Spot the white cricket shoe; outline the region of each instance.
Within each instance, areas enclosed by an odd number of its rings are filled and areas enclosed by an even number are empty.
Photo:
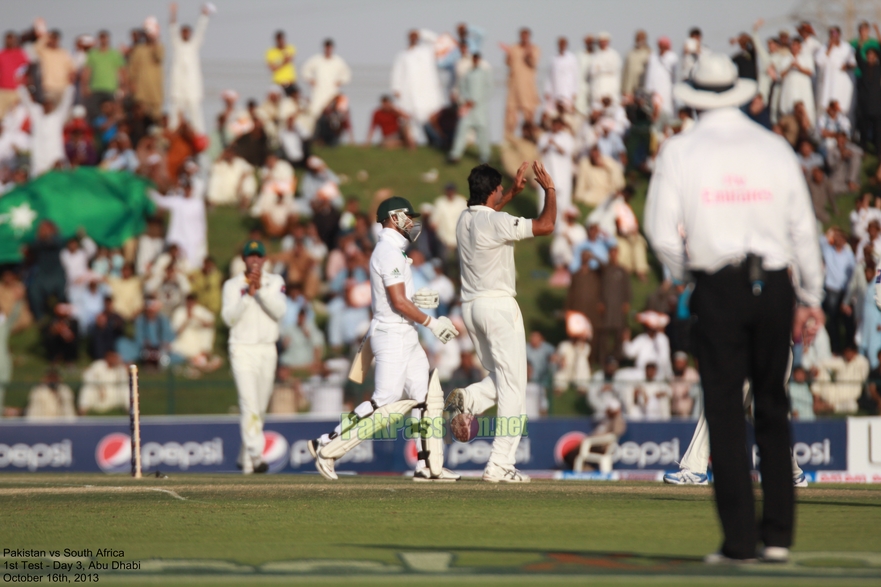
[[[708,565],[746,565],[753,564],[757,562],[756,558],[740,559],[731,558],[719,552],[704,556],[704,563]]]
[[[764,562],[773,563],[786,563],[789,559],[789,549],[785,547],[766,546],[762,551],[760,555],[760,560]]]
[[[805,474],[803,472],[798,475],[793,475],[793,483],[794,487],[802,488],[804,487],[808,487],[809,484]]]
[[[696,473],[684,468],[678,472],[665,474],[662,481],[667,484],[680,485],[708,485],[708,477],[706,474]]]
[[[335,473],[334,466],[335,460],[333,459],[321,457],[319,453],[315,459],[315,465],[316,469],[325,479],[332,480],[337,480],[339,476]]]
[[[441,474],[436,477],[432,477],[429,467],[425,467],[416,470],[413,475],[413,482],[454,482],[461,479],[462,476],[446,468],[443,468]]]
[[[507,469],[490,463],[487,465],[482,478],[485,481],[492,483],[529,483],[531,480],[529,476],[514,468]]]

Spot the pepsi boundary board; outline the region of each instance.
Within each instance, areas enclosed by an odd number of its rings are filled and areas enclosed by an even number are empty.
[[[4,420],[0,425],[0,472],[52,471],[126,473],[130,471],[131,451],[128,418],[82,418],[75,422],[43,423]],[[141,425],[143,472],[235,472],[240,443],[238,418],[232,416],[184,417],[144,417]],[[695,427],[695,421],[631,422],[614,455],[615,470],[673,470],[688,446]],[[582,439],[593,427],[591,420],[575,418],[552,418],[528,422],[528,435],[522,438],[517,454],[518,467],[529,470],[564,470],[569,468]],[[274,473],[316,472],[306,442],[333,428],[336,422],[276,417],[269,417],[266,421],[264,458]],[[848,419],[792,423],[794,453],[801,467],[807,471],[846,471],[848,467]],[[403,473],[414,468],[417,450],[416,442],[399,437],[395,440],[365,441],[338,462],[337,470],[361,473]],[[480,437],[466,444],[455,442],[446,447],[445,467],[462,471],[483,469],[489,457],[492,438]],[[759,457],[749,430],[755,459]]]

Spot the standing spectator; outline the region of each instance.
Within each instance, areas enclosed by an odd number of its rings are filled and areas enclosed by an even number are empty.
[[[444,101],[434,49],[431,36],[414,29],[408,33],[408,48],[397,55],[394,61],[391,74],[391,89],[401,109],[419,129],[428,121],[431,115],[441,109]]]
[[[509,68],[507,87],[508,91],[505,110],[505,136],[513,135],[518,125],[518,118],[521,114],[524,121],[533,122],[536,110],[540,102],[536,82],[536,73],[540,57],[540,48],[531,42],[531,29],[523,27],[519,32],[520,42],[514,45],[502,45],[502,49],[506,55],[506,64]]]
[[[813,126],[816,120],[816,111],[813,90],[813,78],[815,74],[814,58],[808,51],[804,50],[800,38],[794,38],[790,46],[791,56],[785,57],[780,66],[778,73],[782,78],[779,102],[779,115],[786,115],[793,112],[795,104],[799,102],[803,103],[808,117]]]
[[[876,153],[881,152],[881,57],[879,49],[869,48],[866,53],[866,61],[861,67],[861,75],[857,83],[857,120],[861,144],[864,150],[870,142],[875,146]]]
[[[92,359],[102,358],[110,351],[115,351],[117,342],[125,333],[125,319],[114,311],[112,296],[106,296],[104,300],[103,309],[96,317],[89,333],[89,354]]]
[[[632,297],[630,278],[627,272],[618,263],[618,247],[609,249],[609,258],[601,273],[601,295],[600,322],[596,325],[594,345],[597,349],[599,361],[603,364],[608,356],[613,356],[617,359],[622,356],[623,334],[631,307]]]
[[[621,91],[622,95],[632,97],[637,90],[642,88],[645,78],[651,52],[650,48],[647,41],[647,33],[643,30],[638,30],[635,35],[634,47],[628,53],[624,63]]]
[[[35,320],[41,320],[47,309],[54,307],[56,303],[67,301],[65,270],[61,262],[60,254],[64,246],[63,241],[58,234],[57,227],[51,222],[43,220],[37,228],[37,239],[28,246],[28,254],[33,263],[31,271],[30,282],[27,291],[30,308]]]
[[[530,333],[528,343],[526,347],[526,358],[529,369],[529,381],[538,383],[544,387],[550,382],[553,374],[553,366],[555,350],[553,346],[545,340],[542,334],[538,331],[534,331]]]
[[[83,373],[83,386],[80,391],[77,404],[78,412],[82,415],[89,413],[103,413],[113,410],[129,410],[128,370],[122,362],[118,353],[109,350],[103,357],[93,362]]]
[[[833,214],[837,214],[838,210],[834,195],[830,187],[824,171],[821,167],[813,167],[807,177],[807,182],[811,197],[813,207],[816,218],[822,223],[828,223],[831,219],[827,210],[827,205],[832,208]]]
[[[489,116],[489,104],[492,91],[492,74],[490,68],[481,66],[481,57],[479,53],[475,53],[472,58],[474,66],[459,82],[458,100],[459,104],[459,117],[452,149],[449,156],[451,162],[458,162],[464,153],[467,143],[469,132],[472,128],[476,132],[480,161],[484,163],[488,162],[490,157]]]
[[[834,26],[829,29],[829,40],[828,45],[817,53],[817,67],[819,75],[817,89],[817,107],[825,110],[831,100],[837,100],[842,112],[850,112],[851,103],[853,92],[853,84],[849,70],[856,68],[856,62],[853,47],[841,41],[841,32],[839,27]]]
[[[850,41],[850,43],[854,50],[854,55],[857,67],[853,70],[858,81],[862,76],[867,59],[867,52],[872,49],[877,50],[881,49],[878,38],[874,39],[870,38],[870,29],[868,21],[861,21],[858,26],[858,37]],[[875,28],[876,36],[881,37],[876,23]]]
[[[115,99],[117,90],[126,85],[125,59],[121,53],[111,47],[110,42],[110,32],[103,30],[98,33],[98,46],[89,51],[85,67],[81,77],[81,94],[85,99],[90,119],[94,119],[97,115],[101,104]]]
[[[169,89],[169,127],[173,129],[177,128],[183,115],[197,134],[204,134],[205,126],[202,112],[203,86],[200,52],[207,29],[210,11],[207,5],[203,6],[194,30],[188,25],[180,26],[177,21],[177,3],[171,3],[170,34],[172,54]]]
[[[559,233],[564,228],[563,216],[565,212],[572,204],[573,165],[572,158],[575,148],[575,141],[573,136],[566,128],[562,119],[558,116],[552,120],[551,132],[543,134],[539,139],[537,145],[542,157],[542,161],[554,181],[557,193],[557,213],[556,229]],[[538,194],[539,213],[545,198],[543,193]]]
[[[128,56],[128,76],[132,90],[132,98],[143,106],[145,112],[156,121],[161,118],[164,99],[163,70],[164,54],[164,48],[159,38],[158,24],[153,20],[149,19],[145,25],[145,41],[134,46]]]
[[[545,91],[546,110],[550,111],[556,116],[561,116],[565,113],[573,112],[578,89],[579,62],[574,54],[568,50],[568,40],[564,37],[560,37],[557,42],[558,46],[558,53],[553,56]],[[564,107],[562,112],[556,106],[560,104]]]
[[[0,120],[20,101],[16,89],[20,82],[20,75],[22,68],[26,67],[29,61],[27,55],[19,46],[18,35],[10,31],[5,34],[4,47],[0,54]]]
[[[296,47],[286,42],[285,32],[282,29],[275,32],[275,45],[267,50],[265,56],[265,60],[269,69],[272,73],[272,83],[277,85],[287,90],[293,87],[297,79],[294,61],[296,54]]]
[[[57,104],[62,100],[65,91],[72,83],[75,73],[74,63],[68,51],[60,46],[61,33],[58,29],[39,35],[35,48],[39,60],[41,80],[44,100]]]
[[[601,265],[588,249],[576,252],[576,258],[579,262],[578,268],[572,274],[571,281],[564,305],[564,309],[568,312],[576,312],[585,315],[592,326],[600,324],[601,313],[602,286],[600,269]],[[598,350],[595,346],[592,350],[591,362],[596,362]]]
[[[859,353],[854,343],[848,343],[843,350],[841,356],[836,356],[822,362],[817,366],[819,373],[812,387],[813,392],[817,399],[814,404],[814,410],[816,414],[856,414],[858,409],[857,402],[861,395],[870,370],[869,361]]]
[[[173,311],[171,318],[171,326],[175,333],[175,338],[171,345],[171,351],[189,361],[191,365],[197,368],[205,368],[210,370],[219,366],[218,360],[212,356],[215,334],[215,315],[209,310],[197,302],[197,297],[193,292],[186,296],[185,303]]]
[[[699,392],[700,377],[696,369],[688,365],[688,355],[683,351],[678,351],[673,354],[672,369],[672,376],[669,380],[671,391],[671,415],[688,419],[694,412],[695,398]]]
[[[671,48],[671,42],[668,37],[664,36],[658,38],[658,51],[650,56],[645,73],[645,91],[652,96],[652,102],[653,120],[659,120],[662,125],[672,119],[675,112],[675,105],[673,97],[673,86],[677,76],[677,68],[679,61],[677,54]]]
[[[633,360],[637,369],[642,370],[650,363],[654,363],[658,370],[659,379],[669,379],[672,374],[672,369],[670,353],[670,342],[664,331],[669,322],[669,316],[651,311],[646,311],[636,315],[637,321],[644,325],[645,331],[632,340],[629,329],[624,329],[623,340],[623,352],[626,357]]]
[[[837,227],[832,227],[820,240],[820,245],[826,270],[825,283],[825,296],[823,302],[823,309],[826,315],[826,329],[829,335],[832,352],[836,354],[840,354],[847,343],[851,345],[852,341],[842,341],[842,330],[844,317],[841,311],[843,297],[855,268],[855,260],[853,252],[847,243],[847,239],[844,231]]]
[[[593,35],[587,34],[584,38],[584,50],[577,55],[579,63],[579,86],[576,101],[576,110],[585,117],[590,114],[591,108],[589,103],[590,95],[589,79],[590,73],[590,64],[596,48],[596,42]]]
[[[607,32],[600,32],[597,37],[599,49],[591,58],[589,82],[590,86],[590,99],[592,108],[601,103],[604,97],[610,97],[614,103],[620,102],[621,90],[621,72],[622,64],[620,54],[610,47],[611,35]]]
[[[168,230],[165,241],[169,244],[178,244],[189,267],[200,267],[207,253],[207,220],[203,194],[195,193],[195,189],[190,180],[181,182],[181,187],[165,196],[160,196],[155,192],[151,192],[151,197],[158,207],[168,211],[170,215]]]
[[[32,388],[29,394],[27,407],[25,411],[26,420],[61,419],[70,420],[76,418],[76,412],[74,404],[74,395],[70,387],[62,382],[58,370],[50,367],[43,376],[41,384]]]
[[[30,120],[31,138],[30,174],[32,178],[36,177],[48,171],[61,164],[66,160],[66,156],[63,133],[63,128],[73,102],[74,94],[73,88],[69,86],[58,103],[46,101],[42,104],[34,102],[27,88],[20,86],[18,88],[20,99],[25,106]]]
[[[334,53],[334,41],[330,39],[325,39],[323,53],[315,55],[308,59],[303,67],[303,78],[312,88],[308,111],[313,125],[322,114],[333,98],[340,94],[341,87],[351,82],[351,70],[345,61],[339,56]]]
[[[731,44],[737,44],[741,50],[732,57],[732,60],[738,68],[738,77],[757,80],[758,76],[757,52],[750,35],[744,33],[740,33],[737,38],[731,40]]]
[[[46,358],[51,362],[63,362],[71,366],[77,360],[79,353],[79,325],[73,314],[73,307],[66,303],[57,303],[54,309],[54,316],[46,325],[43,330],[43,344],[46,351]]]

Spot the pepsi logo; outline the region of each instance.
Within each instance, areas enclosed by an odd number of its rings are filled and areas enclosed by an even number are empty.
[[[289,444],[285,437],[274,431],[264,431],[264,447],[262,455],[262,460],[269,465],[269,470],[274,473],[280,471],[287,465],[288,457]]]
[[[566,464],[565,457],[566,455],[579,450],[581,445],[582,440],[586,437],[585,433],[577,431],[573,431],[565,434],[559,438],[554,447],[554,458],[557,466],[563,466]]]
[[[107,473],[115,473],[130,471],[132,454],[131,451],[131,440],[129,434],[119,433],[112,433],[103,437],[98,443],[96,449],[96,461],[100,469]]]

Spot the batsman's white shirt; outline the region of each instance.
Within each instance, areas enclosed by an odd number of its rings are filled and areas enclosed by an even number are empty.
[[[248,293],[248,283],[243,273],[224,282],[221,314],[224,321],[230,328],[229,343],[230,361],[238,392],[243,455],[243,470],[248,471],[253,463],[261,458],[264,446],[263,423],[273,388],[277,359],[276,343],[279,331],[278,323],[286,312],[286,298],[284,280],[278,275],[262,273],[261,286],[252,298]]]
[[[372,307],[374,316],[370,329],[370,340],[375,359],[375,389],[372,400],[380,407],[399,400],[406,396],[419,402],[424,401],[427,394],[429,375],[429,363],[424,350],[419,343],[418,334],[414,325],[395,310],[391,305],[386,288],[399,283],[404,283],[407,298],[412,299],[414,289],[410,263],[404,252],[410,242],[395,229],[385,228],[380,231],[378,242],[370,258],[370,277],[372,292]]]
[[[480,361],[489,374],[487,378],[465,389],[465,409],[479,415],[496,404],[498,416],[504,418],[519,418],[525,414],[525,396],[527,380],[525,331],[519,306],[516,301],[516,270],[514,260],[514,242],[533,236],[531,220],[512,216],[485,206],[472,206],[461,214],[457,227],[462,281],[463,318]],[[520,435],[495,436],[488,463],[507,469],[513,469]]]

